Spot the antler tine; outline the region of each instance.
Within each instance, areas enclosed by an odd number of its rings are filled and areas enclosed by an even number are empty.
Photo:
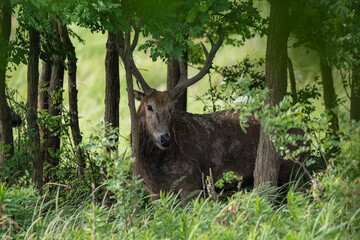
[[[213,40],[209,34],[207,34],[207,36],[211,44],[212,47],[214,45],[214,41]]]
[[[211,44],[211,48],[209,53],[205,46],[201,43],[204,52],[206,56],[206,60],[204,65],[200,71],[193,77],[189,79],[186,74],[184,76],[185,70],[181,71],[183,65],[185,67],[184,63],[179,63],[179,65],[181,73],[180,81],[178,83],[174,88],[170,90],[170,94],[172,99],[176,99],[187,87],[194,84],[200,80],[208,73],[210,68],[211,68],[212,62],[214,58],[224,39],[224,35],[219,32],[219,38],[217,42],[215,44],[212,39],[208,34],[208,37]]]
[[[140,31],[139,30],[142,23],[142,17],[137,27],[134,22],[131,24],[133,27],[135,31],[134,38],[131,44],[131,38],[130,31],[124,34],[121,32],[118,33],[118,40],[116,44],[119,54],[121,57],[124,63],[128,65],[130,69],[132,74],[136,79],[138,83],[140,83],[142,89],[147,96],[151,94],[154,90],[154,89],[149,86],[144,79],[142,75],[138,69],[133,59],[133,52],[138,42],[139,36]]]
[[[146,82],[138,69],[135,64],[131,55],[131,69],[132,73],[140,84],[146,96],[150,95],[154,90],[154,89],[149,86]]]
[[[131,47],[131,48],[132,53],[135,49],[137,45],[139,37],[140,32],[140,28],[142,24],[143,20],[143,17],[141,17],[138,25],[136,26],[137,25],[133,22],[132,26],[133,26],[135,32],[133,41]]]
[[[187,77],[187,68],[184,62],[182,60],[180,63],[179,61],[180,75],[181,76]]]
[[[201,42],[201,45],[206,57],[208,57],[208,52],[204,44]]]

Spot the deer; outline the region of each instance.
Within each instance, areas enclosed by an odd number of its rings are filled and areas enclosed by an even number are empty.
[[[256,158],[260,132],[260,122],[253,117],[248,117],[246,133],[242,130],[239,121],[239,113],[233,110],[216,112],[208,114],[194,114],[186,112],[172,111],[172,104],[185,89],[199,81],[209,72],[214,58],[224,39],[224,37],[220,32],[216,43],[208,34],[208,37],[211,47],[210,51],[201,43],[206,59],[202,69],[194,76],[189,78],[184,61],[179,62],[180,74],[179,82],[174,88],[167,91],[159,91],[149,86],[141,74],[132,57],[133,46],[137,36],[135,31],[134,41],[130,48],[129,41],[130,37],[122,36],[118,49],[124,63],[128,64],[132,74],[140,84],[143,92],[133,90],[134,98],[141,102],[136,114],[139,140],[138,149],[138,157],[133,164],[133,174],[140,176],[147,191],[152,195],[154,201],[161,191],[168,192],[172,190],[179,194],[181,198],[186,199],[193,192],[204,189],[204,176],[211,176],[213,182],[218,181],[226,172],[233,171],[242,181],[242,187],[252,186]],[[279,182],[288,183],[295,164],[288,160],[282,160],[279,175]],[[224,186],[224,191],[236,190],[238,181],[234,181]],[[127,50],[124,46],[128,42]]]

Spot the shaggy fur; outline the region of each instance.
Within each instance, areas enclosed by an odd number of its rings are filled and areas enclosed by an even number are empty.
[[[144,115],[146,110],[143,103],[138,110],[140,139],[139,153],[140,157],[134,164],[134,173],[141,176],[146,187],[150,194],[158,194],[162,191],[169,191],[175,182],[182,179],[175,189],[175,191],[181,191],[179,195],[183,198],[194,191],[203,189],[203,180],[202,176],[209,176],[209,169],[211,169],[214,182],[223,177],[223,173],[231,171],[242,177],[243,182],[241,186],[245,187],[253,184],[253,174],[256,158],[260,127],[259,123],[251,117],[248,120],[249,128],[248,126],[246,135],[242,130],[239,124],[238,115],[231,112],[222,111],[209,114],[192,114],[185,112],[172,112],[169,129],[172,140],[171,145],[168,149],[162,150],[154,143],[147,127]],[[288,182],[294,166],[292,162],[283,160],[281,164],[279,176],[279,182]],[[225,190],[229,190],[236,189],[237,183],[225,185]]]

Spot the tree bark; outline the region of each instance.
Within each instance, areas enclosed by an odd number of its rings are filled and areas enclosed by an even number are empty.
[[[45,144],[45,153],[47,161],[53,166],[55,171],[57,166],[59,165],[59,159],[56,154],[60,148],[60,139],[61,121],[62,111],[63,95],[62,97],[63,90],[64,68],[64,57],[59,55],[55,53],[52,56],[51,62],[52,64],[51,69],[51,73],[48,92],[49,96],[48,103],[48,110],[49,114],[54,120],[52,123],[51,129],[47,129],[47,136]],[[58,50],[60,46],[58,41],[60,38],[57,22],[50,18],[49,18],[53,31],[53,38],[55,42],[54,47]]]
[[[49,96],[48,91],[51,75],[51,65],[50,60],[48,61],[43,61],[42,64],[42,72],[40,78],[39,89],[40,89],[39,93],[38,102],[38,107],[40,112],[43,110],[48,110],[49,102]]]
[[[63,57],[55,54],[52,56],[52,60],[51,75],[49,85],[49,102],[48,100],[49,108],[49,114],[51,118],[58,117],[54,122],[53,120],[52,130],[48,129],[47,137],[45,145],[46,149],[47,159],[50,164],[54,167],[58,166],[59,160],[56,154],[60,148],[60,134],[61,124],[62,106],[63,98],[62,94],[64,74],[64,61]],[[50,19],[53,29],[54,39],[60,39],[58,27],[56,22]],[[55,47],[59,47],[59,43],[57,43]]]
[[[271,9],[267,43],[266,58],[266,76],[265,85],[269,90],[269,99],[268,103],[270,106],[274,106],[280,102],[285,96],[287,88],[287,61],[288,57],[287,52],[287,43],[289,34],[288,17],[289,4],[288,0],[271,1]],[[276,186],[278,181],[278,176],[280,165],[280,156],[276,151],[268,135],[264,132],[263,125],[261,129],[254,174],[254,186],[256,187],[267,182],[272,186]]]
[[[117,38],[117,47],[118,53],[121,58],[125,68],[128,98],[128,104],[130,112],[131,120],[131,147],[133,156],[136,162],[139,158],[139,134],[138,119],[135,106],[133,86],[132,71],[131,59],[132,57],[132,45],[130,42],[130,31],[124,35],[121,32]]]
[[[289,77],[290,81],[291,95],[293,99],[293,102],[297,103],[296,83],[295,75],[292,62],[290,58],[288,56],[287,68],[288,66]]]
[[[335,108],[338,106],[337,101],[337,97],[335,92],[334,83],[332,72],[332,68],[325,60],[321,58],[320,63],[322,80],[323,88],[323,95],[325,108],[328,112],[331,119],[330,121],[331,125],[329,128],[330,134],[335,134],[337,137],[337,135],[339,128],[338,117],[336,111],[335,113]]]
[[[42,64],[42,72],[40,78],[38,100],[38,106],[39,112],[41,112],[45,110],[48,111],[49,107],[49,87],[51,75],[51,68],[50,59],[47,61],[43,61]],[[48,154],[49,156],[47,149],[47,136],[49,132],[46,127],[46,125],[40,124],[39,123],[40,128],[39,131],[40,137],[40,141],[43,163],[48,162]]]
[[[172,56],[168,59],[167,68],[167,89],[168,91],[175,87],[179,81],[180,79],[180,71],[179,62]],[[187,107],[187,88],[177,99],[176,101],[172,102],[172,110],[175,111],[186,111]],[[187,57],[183,58],[187,60]]]
[[[48,111],[49,105],[49,95],[48,91],[50,82],[51,74],[51,67],[50,60],[46,61],[42,61],[42,72],[40,78],[39,88],[38,101],[38,107],[40,113],[44,110]],[[40,125],[40,138],[44,140],[47,138],[47,133],[46,126],[42,125]],[[44,163],[48,160],[44,159]],[[46,154],[44,154],[44,157],[46,157]]]
[[[113,32],[108,32],[108,37],[106,45],[107,53],[106,51],[105,65],[106,77],[105,108],[105,112],[104,121],[110,124],[112,128],[119,128],[119,113],[120,91],[119,66],[119,54],[116,48],[116,34],[112,33]],[[111,151],[111,149],[106,149],[107,153]]]
[[[14,153],[13,140],[12,122],[11,115],[11,111],[7,103],[6,98],[5,92],[6,84],[6,71],[8,60],[9,39],[11,30],[11,5],[9,0],[3,0],[0,5],[0,64],[0,143],[4,146],[0,146],[0,164],[5,162],[12,157]]]
[[[54,64],[51,69],[51,75],[49,87],[49,115],[52,117],[61,117],[62,113],[62,103],[63,99],[62,94],[63,85],[64,69],[64,65],[63,60],[59,57],[54,55]],[[60,147],[60,138],[59,133],[61,126],[61,119],[57,119],[52,127],[52,131],[50,129],[47,135],[47,140],[46,149],[50,149],[53,154],[56,154]],[[52,154],[49,154],[48,159],[49,163],[56,167],[59,163],[59,159],[55,156],[52,156]]]
[[[79,146],[82,141],[82,137],[79,124],[78,110],[77,83],[76,73],[77,71],[77,62],[75,48],[72,43],[68,33],[67,27],[64,24],[63,26],[59,20],[58,25],[60,36],[62,42],[67,45],[69,53],[67,55],[68,79],[69,108],[70,122],[70,126],[73,138],[74,143],[76,147],[76,151],[78,162],[78,175],[81,180],[85,167],[85,158],[83,149]]]
[[[352,69],[352,79],[351,90],[350,117],[351,120],[360,121],[360,64],[358,65],[356,65],[356,67]]]
[[[28,129],[32,134],[29,135],[30,141],[34,144],[30,150],[31,155],[34,157],[32,164],[34,169],[34,181],[37,188],[41,194],[43,183],[43,162],[42,155],[40,147],[40,140],[39,129],[37,121],[38,92],[39,82],[39,71],[38,69],[39,65],[40,43],[40,36],[39,32],[30,27],[29,32],[30,48],[29,53],[29,57],[27,77],[27,117]]]

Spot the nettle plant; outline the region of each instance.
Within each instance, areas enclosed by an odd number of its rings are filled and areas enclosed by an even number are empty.
[[[119,136],[117,128],[112,128],[109,124],[101,122],[92,131],[92,132],[87,140],[82,142],[81,145],[86,153],[87,161],[89,165],[89,171],[85,171],[85,176],[96,187],[105,188],[110,196],[119,206],[118,211],[129,211],[126,216],[131,215],[134,209],[143,203],[143,198],[145,198],[145,193],[139,178],[132,175],[131,169],[133,164],[134,159],[130,157],[127,151],[121,152],[118,148],[119,144],[118,140]],[[102,196],[102,200],[106,198],[106,196]]]
[[[238,96],[238,89],[245,87],[247,90],[253,90],[252,94],[256,94],[255,90],[260,90],[264,89],[265,73],[257,70],[257,69],[263,65],[264,61],[263,59],[256,60],[252,60],[247,56],[241,61],[232,66],[227,66],[223,67],[215,66],[215,71],[222,76],[222,81],[218,84],[213,84],[211,79],[211,75],[209,73],[209,78],[210,86],[209,90],[203,95],[196,98],[198,101],[202,101],[204,104],[203,112],[208,113],[231,108],[231,103],[235,101]],[[250,82],[240,81],[245,77],[243,76],[247,76],[254,80]],[[243,84],[248,84],[246,87]]]

